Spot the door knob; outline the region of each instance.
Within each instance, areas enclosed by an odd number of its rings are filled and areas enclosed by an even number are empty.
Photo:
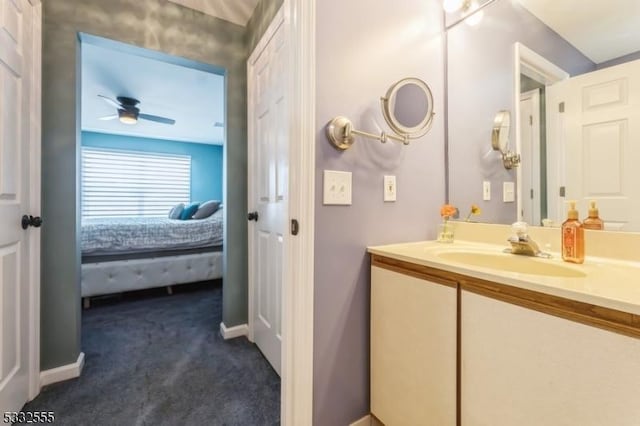
[[[31,226],[37,228],[41,226],[43,222],[41,218],[42,217],[36,216],[36,217],[29,215],[25,215],[22,217],[21,224],[22,228],[26,230],[29,226]]]
[[[257,211],[255,212],[249,212],[247,216],[248,220],[251,221],[256,221],[257,223],[259,216]]]

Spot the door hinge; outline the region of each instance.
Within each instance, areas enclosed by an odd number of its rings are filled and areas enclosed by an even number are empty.
[[[534,191],[532,188],[530,191],[530,198],[533,199],[534,199]]]
[[[298,235],[299,231],[299,223],[296,219],[292,219],[291,222],[291,234],[295,236]]]
[[[529,123],[531,127],[533,124],[533,118],[530,114],[529,119]]]
[[[566,188],[565,186],[561,186],[559,190],[559,196],[561,197],[565,197]]]
[[[565,102],[560,102],[559,105],[559,113],[564,113],[565,111]]]

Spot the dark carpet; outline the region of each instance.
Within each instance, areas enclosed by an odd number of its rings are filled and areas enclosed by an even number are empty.
[[[23,411],[55,411],[55,425],[85,426],[90,425],[244,425],[278,425],[280,417],[280,379],[256,347],[243,337],[226,341],[218,334],[221,317],[221,287],[219,283],[178,290],[170,297],[159,292],[150,297],[103,303],[82,312],[82,349],[85,354],[85,366],[80,378],[45,387],[37,398],[24,407]]]

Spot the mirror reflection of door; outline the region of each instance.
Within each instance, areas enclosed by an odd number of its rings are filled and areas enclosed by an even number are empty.
[[[520,118],[521,164],[521,180],[522,202],[520,214],[520,219],[532,225],[542,225],[541,219],[546,217],[546,194],[542,191],[543,181],[546,181],[546,157],[542,140],[545,133],[544,124],[541,119],[544,115],[544,105],[541,101],[541,97],[544,96],[544,85],[522,75],[521,79]],[[521,91],[533,86],[542,86],[531,90]]]
[[[566,187],[566,199],[577,199],[580,212],[587,212],[589,200],[596,201],[607,230],[640,231],[640,184],[640,143],[640,60],[629,62],[573,77],[549,88],[548,97],[550,103],[564,104],[563,112],[553,111],[549,116],[549,143],[563,148],[564,154],[560,152],[557,158],[550,160],[564,165],[560,179]],[[558,220],[564,216],[565,206],[557,206]],[[564,199],[558,197],[555,201],[560,205]]]

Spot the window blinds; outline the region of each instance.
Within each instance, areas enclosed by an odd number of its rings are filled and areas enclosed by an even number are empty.
[[[82,218],[97,217],[141,216],[153,217],[166,216],[171,208],[181,202],[186,203],[190,202],[191,168],[191,157],[187,155],[180,155],[125,151],[88,147],[82,147],[81,161]]]

